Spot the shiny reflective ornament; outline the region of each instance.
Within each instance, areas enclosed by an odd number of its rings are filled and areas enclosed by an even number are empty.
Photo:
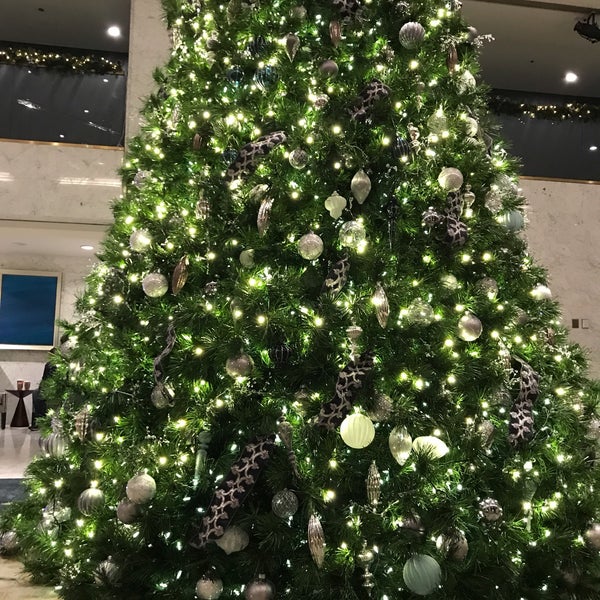
[[[212,281],[207,283],[204,287],[204,293],[207,295],[211,296],[217,293],[218,289],[218,284],[216,281]]]
[[[138,474],[129,480],[126,486],[126,494],[129,500],[137,504],[146,504],[155,496],[157,488],[154,478],[147,474]]]
[[[373,423],[366,415],[355,413],[346,417],[342,422],[340,426],[340,434],[344,442],[350,447],[356,449],[361,449],[366,447],[371,444],[375,436],[375,431]]]
[[[444,456],[449,452],[449,448],[442,440],[435,436],[421,436],[414,439],[412,445],[413,451],[427,454],[429,456],[436,459]]]
[[[412,153],[413,149],[410,143],[407,139],[400,136],[397,136],[394,143],[392,147],[392,153],[395,158],[400,159],[404,157],[408,157]]]
[[[507,173],[502,173],[495,177],[492,188],[493,187],[497,189],[503,194],[512,197],[518,196],[519,189],[517,184]]]
[[[443,287],[448,290],[453,291],[459,288],[459,283],[457,278],[452,274],[445,274],[441,276],[440,281]]]
[[[289,155],[288,159],[291,166],[299,170],[305,168],[308,163],[308,153],[304,150],[300,148],[295,148]]]
[[[448,131],[448,120],[446,116],[442,110],[439,109],[431,115],[427,121],[427,125],[430,133],[438,135],[442,135],[443,133]]]
[[[324,246],[322,239],[316,234],[311,232],[304,235],[298,240],[298,251],[301,257],[307,260],[314,260],[322,254]]]
[[[337,48],[341,39],[341,26],[340,21],[336,20],[332,20],[329,24],[329,32],[331,41],[333,46]]]
[[[438,176],[438,183],[443,190],[450,192],[459,190],[463,183],[463,176],[459,169],[452,167],[443,168]]]
[[[235,161],[238,155],[238,151],[236,149],[232,148],[226,148],[222,154],[223,161],[228,165]]]
[[[415,298],[411,303],[406,310],[405,318],[410,323],[420,325],[429,325],[435,321],[435,314],[433,309],[430,304],[429,304],[420,298]]]
[[[471,91],[475,90],[476,86],[476,79],[470,71],[464,70],[459,76],[456,82],[457,88],[459,94],[464,94]]]
[[[248,53],[254,57],[258,56],[264,52],[267,48],[268,44],[264,36],[260,35],[250,41],[246,45],[246,49]]]
[[[388,395],[378,391],[376,391],[374,397],[372,405],[366,414],[373,421],[379,422],[388,420],[393,412],[393,404],[391,399]]]
[[[339,231],[339,240],[341,245],[355,250],[362,250],[366,242],[366,231],[362,222],[355,220],[346,222],[342,225]]]
[[[385,329],[388,321],[390,310],[388,299],[383,286],[378,282],[374,293],[371,298],[371,302],[375,308],[378,321],[381,327]]]
[[[207,575],[205,575],[198,580],[195,588],[196,594],[200,600],[216,600],[221,596],[223,589],[223,583],[221,579]]]
[[[231,83],[236,87],[240,86],[242,82],[244,77],[244,72],[239,66],[235,66],[227,70],[226,75],[227,80]]]
[[[271,213],[274,200],[271,198],[263,198],[260,205],[257,217],[257,227],[259,236],[263,236],[267,231],[269,227],[270,223]]]
[[[339,195],[337,191],[330,196],[325,200],[324,204],[325,208],[329,211],[331,217],[335,219],[340,217],[347,203],[346,199],[340,195]]]
[[[8,555],[16,553],[19,548],[18,534],[13,530],[6,531],[0,532],[0,555]]]
[[[270,89],[276,84],[279,79],[279,75],[277,71],[274,67],[270,66],[266,66],[264,67],[258,68],[255,72],[253,79],[257,86],[264,91]]]
[[[502,518],[503,514],[503,510],[497,500],[490,498],[486,498],[479,503],[479,508],[481,516],[486,520],[490,522],[495,522]]]
[[[425,29],[419,22],[408,22],[401,27],[399,34],[399,40],[402,46],[407,49],[414,49],[421,45],[425,37]]]
[[[222,536],[215,541],[216,545],[222,549],[227,555],[243,550],[249,545],[249,536],[244,530],[236,526],[229,526]]]
[[[465,191],[462,195],[463,204],[464,208],[469,209],[472,207],[476,199],[475,194],[471,191],[471,187],[467,183]]]
[[[488,420],[483,420],[477,427],[477,432],[481,439],[483,447],[488,448],[491,446],[495,433],[495,428],[492,422]]]
[[[376,506],[379,502],[381,494],[381,477],[375,461],[372,461],[368,471],[366,483],[367,495],[368,500],[371,505]]]
[[[520,231],[524,228],[525,224],[524,216],[520,211],[516,210],[512,210],[502,214],[498,217],[498,221],[509,231],[515,233]]]
[[[339,68],[336,62],[332,60],[326,60],[320,65],[319,69],[321,73],[329,77],[333,77],[337,75],[339,71]]]
[[[485,294],[488,298],[492,300],[496,298],[499,290],[497,282],[492,278],[488,277],[484,277],[478,281],[476,285],[479,290]]]
[[[503,204],[503,200],[502,195],[497,188],[491,188],[486,194],[484,199],[484,203],[487,209],[494,214],[498,213],[501,209]]]
[[[479,129],[479,125],[476,119],[472,117],[466,117],[464,121],[465,125],[465,131],[467,136],[472,137],[476,137],[478,133]]]
[[[542,284],[538,284],[531,292],[531,294],[535,300],[550,300],[552,297],[552,293],[549,287]]]
[[[187,280],[189,273],[189,260],[186,255],[180,259],[175,268],[172,275],[171,288],[173,294],[177,296],[183,288]]]
[[[434,558],[428,555],[420,554],[416,554],[407,560],[403,568],[403,576],[406,586],[415,594],[424,596],[433,593],[439,586],[441,582],[441,570],[440,566]]]
[[[117,506],[116,513],[118,520],[125,524],[130,524],[134,523],[141,514],[142,511],[140,505],[132,502],[128,499],[124,497]]]
[[[168,290],[169,286],[168,282],[165,276],[160,273],[150,273],[143,278],[142,283],[142,289],[147,296],[153,298],[157,298],[165,295]]]
[[[51,521],[54,523],[63,523],[67,521],[71,518],[72,511],[69,506],[65,506],[59,501],[54,501],[54,503],[47,506],[42,510],[43,514],[42,516],[44,520]]]
[[[298,499],[296,495],[292,490],[284,489],[274,495],[272,502],[272,510],[275,515],[283,519],[287,519],[293,516],[297,512],[299,505]]]
[[[360,205],[362,204],[367,197],[371,190],[371,181],[367,174],[361,168],[353,177],[351,181],[351,190],[354,197]]]
[[[198,198],[195,209],[195,216],[200,220],[206,220],[210,215],[210,204],[208,200],[204,197],[204,193],[201,189],[198,194]]]
[[[286,53],[290,61],[293,61],[295,57],[300,46],[300,38],[294,34],[290,33],[286,36],[285,41]]]
[[[460,318],[458,325],[458,337],[463,340],[468,342],[473,341],[479,338],[483,330],[482,322],[473,314],[469,312]]]
[[[245,600],[273,600],[275,597],[275,588],[273,584],[265,578],[264,574],[260,574],[258,578],[250,582],[246,587],[244,593]]]
[[[306,18],[307,14],[307,10],[304,6],[300,5],[299,5],[292,7],[290,10],[290,16],[294,19],[299,20],[303,20]]]
[[[86,439],[90,429],[90,420],[91,416],[89,411],[87,408],[83,408],[75,414],[74,418],[75,432],[77,436],[82,440]]]
[[[467,540],[463,532],[457,529],[438,536],[436,543],[436,547],[443,555],[452,560],[457,561],[463,561],[466,557],[469,549]]]
[[[238,355],[227,359],[225,367],[227,374],[233,378],[248,377],[252,371],[254,366],[253,358],[245,353],[241,353]]]
[[[141,170],[137,172],[135,176],[134,175],[133,184],[139,189],[141,189],[150,177],[150,172]]]
[[[159,409],[163,409],[174,405],[174,391],[168,386],[167,386],[160,381],[153,389],[151,393],[151,401],[154,406]]]
[[[319,518],[316,514],[312,514],[309,520],[307,534],[309,549],[314,562],[319,568],[323,566],[325,555],[325,541],[323,529]]]
[[[269,356],[270,358],[276,366],[280,366],[284,365],[288,363],[292,354],[292,349],[286,344],[279,344],[269,349]]]
[[[47,454],[56,458],[63,457],[68,447],[68,441],[61,432],[54,432],[49,435],[46,439],[44,444]]]
[[[329,101],[329,96],[326,95],[328,94],[318,94],[314,100],[314,104],[315,108],[320,109],[324,108],[328,103]]]
[[[152,241],[151,235],[147,229],[138,229],[131,234],[129,240],[129,245],[132,250],[136,252],[142,252],[146,250],[151,245]]]
[[[104,503],[104,494],[99,488],[89,488],[80,493],[78,498],[77,505],[78,508],[81,513],[86,516],[90,516],[95,511],[103,507]]]
[[[107,559],[99,563],[99,564],[94,572],[94,580],[96,584],[100,586],[104,585],[113,586],[119,583],[121,575],[120,568],[116,562],[110,557]]]
[[[242,266],[246,268],[250,268],[254,266],[254,249],[248,249],[242,251],[239,256],[239,260]]]
[[[600,550],[600,524],[594,523],[584,534],[585,540],[588,546],[596,550]]]
[[[388,442],[391,454],[399,465],[404,465],[408,459],[412,449],[412,438],[405,427],[397,426],[390,433]]]

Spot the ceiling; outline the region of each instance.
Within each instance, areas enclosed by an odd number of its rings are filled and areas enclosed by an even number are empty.
[[[577,35],[573,30],[574,24],[595,9],[600,11],[600,0],[463,0],[463,16],[482,34],[492,34],[496,41],[482,44],[481,65],[484,80],[494,88],[600,98],[600,43],[592,44]],[[131,0],[1,0],[0,39],[5,41],[60,46],[112,52],[127,52],[130,5]],[[66,256],[89,256],[90,252],[81,250],[81,244],[91,244],[98,247],[106,228],[93,225],[52,224],[0,221],[0,255],[31,254]],[[120,38],[110,38],[105,32],[110,25],[118,25],[123,33]],[[577,83],[565,84],[563,77],[569,69],[580,75]]]

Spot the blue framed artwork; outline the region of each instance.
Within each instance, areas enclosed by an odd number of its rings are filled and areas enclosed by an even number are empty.
[[[0,270],[0,349],[15,349],[48,350],[57,344],[57,323],[59,316],[61,285],[61,273]]]

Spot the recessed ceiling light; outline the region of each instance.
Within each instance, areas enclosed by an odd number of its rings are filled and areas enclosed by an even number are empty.
[[[86,251],[90,251],[94,249],[94,246],[87,244],[83,244],[85,245],[81,245],[81,249]]]
[[[599,148],[595,145],[593,145],[589,147],[589,150],[592,151],[597,151],[598,149]]]
[[[575,73],[571,71],[570,71],[565,74],[564,80],[568,83],[572,83],[577,81],[579,76]]]
[[[121,33],[120,27],[113,25],[108,28],[106,33],[110,36],[115,38],[120,37]]]

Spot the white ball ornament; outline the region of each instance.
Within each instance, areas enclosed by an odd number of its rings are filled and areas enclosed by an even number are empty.
[[[407,560],[403,568],[403,576],[406,586],[415,594],[424,596],[433,593],[441,582],[441,570],[440,566],[434,558],[428,555],[420,554],[416,554]]]
[[[354,221],[349,221],[343,224],[339,232],[339,236],[340,244],[345,247],[348,247],[355,250],[361,250],[364,246],[366,242],[366,231],[364,226],[361,221],[353,220]]]
[[[419,22],[407,22],[401,28],[399,34],[399,40],[402,46],[407,49],[414,49],[421,45],[425,36],[425,29]]]
[[[361,168],[353,177],[351,183],[351,190],[353,195],[359,204],[362,204],[367,197],[371,190],[371,181],[367,174]]]
[[[146,474],[140,474],[131,478],[126,485],[126,494],[129,500],[137,504],[146,504],[154,497],[157,489],[155,479]]]
[[[211,577],[206,575],[199,579],[196,585],[196,594],[200,600],[216,600],[221,596],[223,589],[223,583],[221,579]]]
[[[241,551],[249,545],[249,536],[244,530],[236,526],[230,526],[221,537],[215,541],[216,545],[222,549],[228,555],[232,553]]]
[[[324,246],[322,239],[316,234],[311,232],[304,235],[298,240],[298,251],[302,258],[309,260],[314,260],[322,254]]]
[[[458,324],[458,337],[465,341],[473,341],[479,338],[483,330],[482,324],[478,317],[477,317],[471,313],[467,313],[461,317]]]
[[[531,292],[531,294],[535,300],[550,300],[552,297],[552,293],[549,287],[545,286],[546,285],[538,284]]]
[[[165,276],[160,273],[150,273],[144,277],[142,281],[142,289],[147,296],[153,298],[157,298],[165,295],[168,290],[169,285]]]
[[[433,458],[440,458],[444,456],[449,452],[449,448],[442,440],[435,436],[422,436],[415,438],[411,446],[415,452],[422,452],[426,453]]]
[[[152,239],[151,235],[147,229],[138,229],[132,233],[129,239],[129,245],[132,250],[136,252],[142,252],[146,250],[150,245],[152,243]]]
[[[450,192],[459,190],[463,183],[464,179],[461,171],[453,167],[444,167],[438,175],[438,183],[443,190]]]
[[[360,449],[367,447],[374,439],[375,435],[375,431],[373,423],[367,416],[357,413],[345,417],[340,427],[340,434],[344,442],[351,448]]]

